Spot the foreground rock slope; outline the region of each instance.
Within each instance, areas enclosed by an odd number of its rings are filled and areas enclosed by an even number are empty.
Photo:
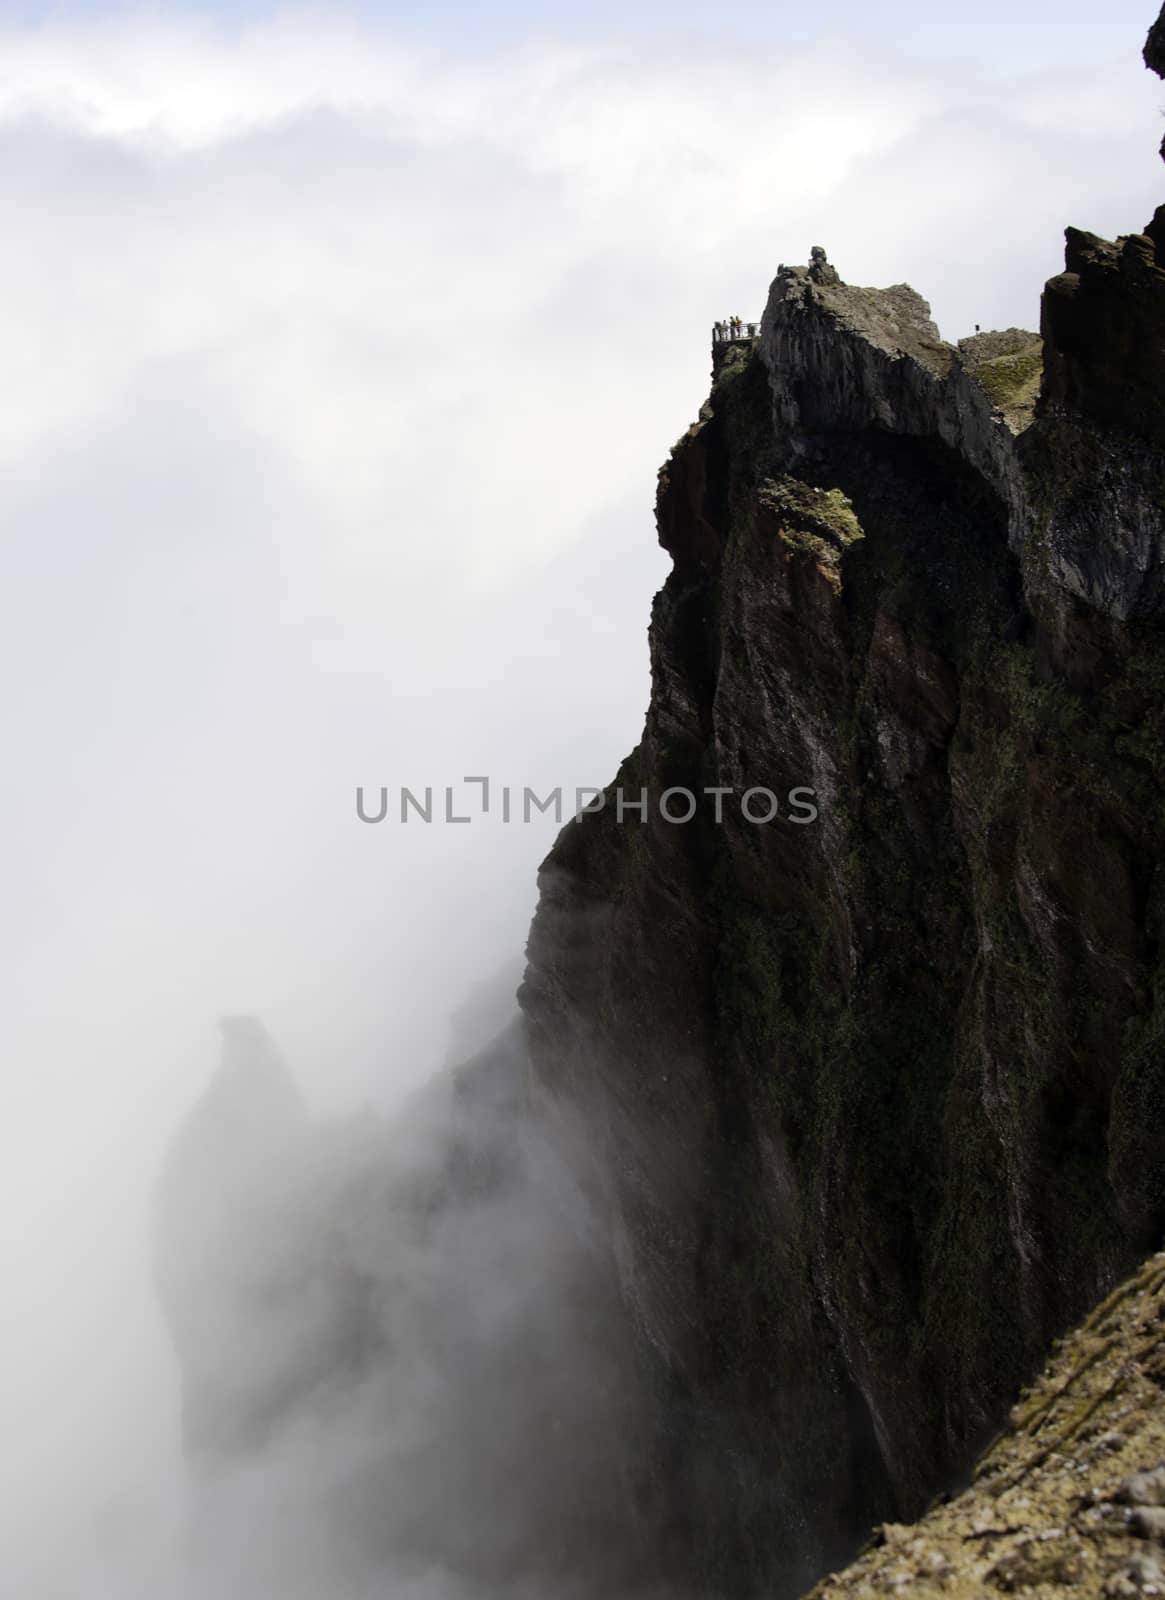
[[[1110,1294],[1077,1331],[1055,1348],[1042,1373],[1012,1411],[1007,1429],[980,1460],[971,1485],[911,1526],[889,1523],[877,1529],[869,1550],[841,1574],[826,1579],[813,1590],[813,1600],[865,1600],[896,1593],[953,1600],[1020,1592],[1036,1600],[1070,1594],[1082,1600],[1118,1600],[1165,1591],[1165,1257],[1159,1253]]]

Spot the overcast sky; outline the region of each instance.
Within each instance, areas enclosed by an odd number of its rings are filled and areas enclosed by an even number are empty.
[[[1037,321],[1039,284],[1059,268],[1066,222],[1109,234],[1141,227],[1161,196],[1159,84],[1138,61],[1149,11],[1122,4],[991,4],[943,21],[922,5],[727,6],[709,37],[706,7],[648,5],[551,11],[439,4],[418,21],[390,5],[297,16],[267,4],[131,14],[99,5],[0,6],[0,337],[5,383],[0,409],[0,655],[7,782],[0,793],[1,987],[8,1034],[0,1099],[0,1222],[9,1288],[0,1410],[18,1401],[19,1501],[63,1483],[81,1505],[127,1427],[172,1443],[171,1371],[141,1284],[145,1193],[168,1131],[213,1064],[215,1018],[225,1010],[261,1013],[322,1109],[393,1099],[443,1058],[451,1008],[519,955],[552,825],[360,825],[354,786],[445,785],[474,772],[517,786],[604,782],[637,738],[646,701],[648,605],[665,571],[650,516],[658,467],[706,394],[712,318],[759,315],[775,268],[821,242],[851,282],[909,281],[930,298],[946,335]]]

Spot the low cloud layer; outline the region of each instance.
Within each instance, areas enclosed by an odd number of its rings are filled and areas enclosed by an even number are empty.
[[[951,338],[987,325],[1033,324],[1067,222],[1110,234],[1142,225],[1160,194],[1158,91],[1127,42],[1097,67],[999,81],[845,46],[529,46],[471,60],[422,51],[355,23],[271,22],[236,37],[174,20],[3,31],[0,91],[0,345],[5,351],[5,404],[0,409],[1,632],[10,779],[0,802],[8,1070],[0,1106],[3,1239],[10,1294],[0,1398],[20,1470],[5,1523],[29,1533],[0,1554],[22,1595],[68,1594],[48,1568],[111,1540],[175,1460],[174,1370],[144,1286],[146,1192],[167,1132],[204,1079],[220,1012],[257,1010],[282,1039],[313,1104],[394,1103],[439,1064],[465,992],[517,959],[552,823],[364,827],[354,816],[355,785],[453,785],[469,772],[544,789],[605,781],[637,736],[647,695],[646,616],[665,564],[651,530],[655,471],[706,391],[712,318],[758,314],[775,268],[821,242],[851,281],[913,281]]]
[[[526,1117],[520,1039],[512,1028],[462,1079],[438,1078],[391,1120],[368,1115],[313,1122],[272,1042],[252,1018],[226,1019],[222,1066],[170,1149],[155,1199],[155,1278],[183,1372],[183,1431],[190,1469],[184,1534],[156,1564],[151,1591],[188,1600],[359,1600],[376,1595],[421,1600],[597,1600],[678,1595],[659,1473],[651,1467],[662,1421],[660,1367],[638,1340],[619,1291],[614,1217],[599,1215],[597,1185],[563,1107],[553,1125]]]

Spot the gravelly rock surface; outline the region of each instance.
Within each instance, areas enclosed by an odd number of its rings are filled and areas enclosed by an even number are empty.
[[[1035,1600],[1071,1593],[1083,1600],[1125,1600],[1138,1595],[1165,1595],[1165,1254],[1157,1254],[1116,1290],[1054,1352],[1045,1369],[1011,1413],[1009,1427],[980,1460],[972,1485],[913,1525],[883,1524],[866,1553],[844,1572],[827,1578],[812,1591],[814,1600],[857,1599],[899,1593],[956,1600],[995,1593],[1021,1593]]]

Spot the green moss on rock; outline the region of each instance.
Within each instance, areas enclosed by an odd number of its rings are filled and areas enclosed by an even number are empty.
[[[1003,414],[1014,431],[1022,431],[1032,420],[1043,377],[1043,342],[1038,336],[1019,330],[1010,330],[1005,334],[983,334],[961,342],[959,348],[964,367],[986,393],[994,408]]]
[[[845,549],[862,537],[862,531],[849,498],[838,488],[823,489],[786,476],[778,481],[767,479],[760,485],[756,497],[758,506],[773,516],[778,524],[778,536],[790,549],[806,551],[834,565]]]

